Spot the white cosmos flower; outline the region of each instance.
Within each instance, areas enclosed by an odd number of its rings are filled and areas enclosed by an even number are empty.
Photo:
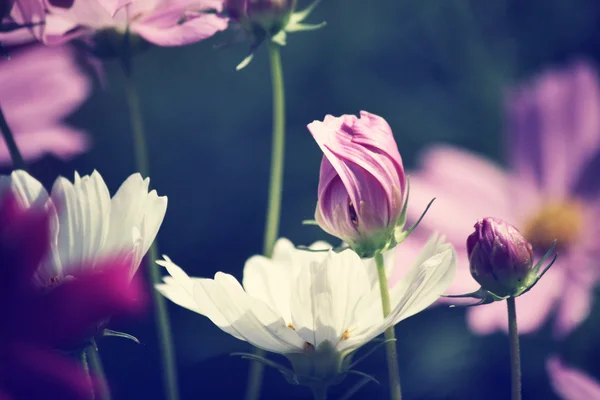
[[[375,264],[372,259],[362,261],[353,250],[317,252],[296,249],[290,241],[281,238],[276,242],[272,260],[262,256],[252,256],[244,267],[243,287],[232,275],[218,272],[213,279],[191,278],[167,257],[157,263],[166,267],[170,275],[164,278],[165,283],[155,286],[162,294],[179,305],[206,316],[222,330],[261,349],[287,356],[295,367],[298,356],[328,351],[336,355],[342,369],[348,366],[344,358],[383,332],[387,328],[425,309],[439,298],[453,282],[456,266],[456,256],[453,247],[437,236],[432,236],[407,275],[390,288],[391,313],[387,318],[383,317]],[[312,248],[331,248],[327,243],[315,243]],[[391,251],[386,254],[387,262],[391,262]]]
[[[134,174],[128,177],[111,199],[108,189],[100,174],[96,170],[89,176],[80,177],[76,172],[73,184],[62,176],[55,180],[50,196],[40,182],[24,171],[18,170],[7,176],[0,174],[0,197],[10,190],[23,206],[43,205],[49,208],[52,214],[51,229],[52,241],[48,259],[43,262],[36,274],[36,282],[45,286],[67,276],[76,276],[79,268],[92,268],[99,262],[109,257],[122,256],[131,261],[132,277],[156,235],[165,215],[167,204],[167,198],[158,196],[155,190],[148,192],[149,179],[142,179],[141,174]]]

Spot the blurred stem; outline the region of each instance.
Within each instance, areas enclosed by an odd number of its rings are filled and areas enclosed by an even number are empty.
[[[94,342],[93,344],[87,347],[85,351],[87,359],[90,368],[99,384],[99,399],[104,400],[110,400],[111,398],[110,391],[107,382],[106,377],[100,356],[97,348]]]
[[[506,298],[508,313],[509,335],[511,366],[511,374],[512,400],[521,400],[521,372],[520,357],[519,340],[517,322],[515,298],[513,297]]]
[[[370,382],[371,382],[371,379],[365,378],[364,378],[358,382],[348,390],[345,394],[341,396],[338,400],[347,400],[351,398],[354,395],[364,386]]]
[[[151,291],[156,315],[156,326],[159,338],[161,355],[163,367],[163,382],[165,389],[165,395],[168,400],[179,400],[176,363],[168,312],[165,299],[159,292],[154,289],[154,285],[161,282],[160,268],[155,262],[158,257],[158,246],[156,240],[151,246],[145,260],[147,264],[152,285]],[[145,137],[139,96],[133,78],[132,58],[129,43],[129,32],[125,31],[121,63],[125,78],[125,87],[129,110],[130,121],[134,144],[134,153],[136,165],[138,170],[144,178],[149,176],[149,159]]]
[[[401,400],[401,388],[399,374],[398,359],[395,338],[394,326],[393,324],[384,331],[384,336],[387,341],[386,345],[387,361],[389,377],[390,399],[395,400]],[[379,281],[382,303],[383,315],[385,319],[391,313],[391,308],[388,285],[384,262],[383,256],[381,253],[377,253],[375,257]]]
[[[15,169],[19,169],[26,170],[26,165],[22,156],[15,141],[14,136],[6,120],[3,112],[0,107],[0,129],[2,132],[3,137],[10,154],[14,168]]]
[[[314,400],[326,400],[327,398],[327,386],[323,385],[318,385],[311,388],[313,393],[313,396]]]
[[[94,386],[93,385],[88,362],[85,348],[81,353],[81,362],[82,368],[86,376],[90,391],[90,399],[95,400]]]
[[[277,238],[279,229],[284,165],[285,133],[285,103],[283,75],[279,45],[270,41],[268,45],[272,85],[273,109],[273,128],[271,150],[271,163],[267,211],[263,247],[263,254],[270,259],[272,255],[274,243]],[[250,367],[246,396],[246,400],[258,400],[261,391],[263,371],[263,364],[253,361]],[[265,356],[264,351],[255,348],[255,355]]]

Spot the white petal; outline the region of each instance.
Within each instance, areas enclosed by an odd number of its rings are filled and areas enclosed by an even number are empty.
[[[369,281],[364,265],[357,254],[350,250],[346,250],[338,254],[332,251],[328,253],[327,258],[321,262],[315,261],[308,265],[300,266],[297,276],[296,288],[292,300],[292,317],[294,326],[301,337],[316,347],[327,340],[334,345],[337,345],[345,331],[357,329],[361,322],[362,313],[370,303],[366,300],[370,292]]]
[[[287,327],[283,318],[279,315],[265,303],[248,295],[233,276],[221,273],[217,273],[214,280],[206,279],[198,280],[194,286],[194,296],[200,312],[223,330],[264,350],[283,354],[301,350],[304,343],[293,330]]]
[[[178,305],[193,311],[200,313],[197,305],[194,299],[193,288],[195,281],[199,280],[199,278],[190,278],[180,267],[173,263],[169,257],[163,256],[165,260],[157,260],[156,263],[166,268],[168,272],[171,276],[167,276],[163,277],[164,284],[156,284],[155,286],[158,291],[166,297]]]
[[[75,175],[75,185],[63,177],[58,178],[53,186],[51,197],[59,217],[59,226],[57,246],[58,254],[63,267],[70,274],[75,273],[82,266],[93,266],[94,262],[105,255],[102,250],[107,238],[108,230],[108,220],[110,212],[110,198],[108,190],[102,178],[98,172],[94,171],[93,175],[81,177]]]
[[[392,309],[391,316],[394,324],[423,310],[436,301],[441,295],[445,293],[452,283],[456,272],[457,258],[454,248],[449,244],[444,242],[444,238],[433,234],[426,245],[415,261],[413,268],[390,291],[390,297]]]
[[[133,261],[134,271],[138,268],[142,258],[146,253],[154,240],[163,221],[167,205],[167,198],[158,196],[155,190],[148,193],[149,179],[143,180],[139,173],[128,177],[111,200],[110,231],[106,247],[106,252],[130,252],[136,243],[131,239],[135,237],[134,232],[140,235],[142,241],[136,257]]]
[[[8,176],[4,175],[0,175],[0,198],[3,198],[6,193],[10,191],[16,196],[21,205],[28,208],[34,206],[43,206],[47,204],[49,197],[47,192],[41,183],[26,172],[22,170],[16,170]]]

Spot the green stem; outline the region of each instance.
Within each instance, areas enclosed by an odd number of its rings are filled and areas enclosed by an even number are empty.
[[[81,352],[81,364],[84,372],[86,376],[87,382],[89,386],[90,392],[90,398],[91,400],[95,400],[95,393],[89,366],[85,349]]]
[[[398,359],[395,340],[394,326],[392,325],[384,331],[384,336],[387,341],[386,345],[387,361],[389,377],[390,399],[395,400],[401,400],[401,388],[399,374]],[[382,303],[383,314],[384,318],[390,314],[391,308],[388,285],[384,262],[383,255],[379,252],[375,257],[379,281]]]
[[[0,108],[0,129],[12,160],[15,169],[19,169],[26,170],[26,165],[22,156],[15,141],[14,136],[7,122],[1,107]]]
[[[110,400],[111,398],[110,391],[107,382],[106,377],[100,356],[95,344],[95,343],[86,348],[85,352],[87,357],[87,360],[95,377],[98,382],[99,395],[99,399],[104,400]]]
[[[327,398],[327,386],[318,385],[311,388],[313,393],[313,396],[314,400],[326,400]]]
[[[161,282],[160,268],[155,262],[158,257],[158,249],[156,240],[150,247],[146,260],[152,285],[151,291],[156,315],[155,321],[158,334],[163,368],[163,380],[165,388],[165,394],[168,400],[179,400],[176,363],[170,323],[165,299],[158,291],[154,290],[154,285]],[[124,46],[122,57],[122,67],[125,77],[125,87],[129,110],[131,128],[134,142],[134,155],[137,168],[144,178],[149,176],[149,159],[145,137],[139,96],[133,80],[133,72],[128,32],[125,33]]]
[[[521,400],[521,372],[520,357],[519,340],[517,322],[515,298],[510,296],[507,300],[509,332],[510,353],[511,361],[511,376],[512,400]]]
[[[347,400],[349,399],[357,393],[361,388],[373,380],[366,378],[364,378],[358,382],[349,389],[345,394],[341,396],[338,400]]]
[[[267,257],[271,258],[274,244],[277,238],[279,229],[284,165],[285,133],[285,104],[283,76],[279,45],[269,41],[268,49],[271,73],[273,105],[273,126],[271,156],[271,163],[267,211],[263,247],[263,254]],[[258,400],[261,390],[263,370],[263,364],[253,361],[250,367],[246,396],[246,400]],[[264,351],[255,348],[255,355],[264,356]]]

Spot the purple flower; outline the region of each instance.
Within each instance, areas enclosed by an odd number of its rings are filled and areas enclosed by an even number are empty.
[[[52,44],[63,43],[77,37],[89,38],[101,33],[109,31],[123,34],[128,27],[132,34],[137,35],[149,42],[161,46],[179,46],[197,42],[212,36],[217,32],[227,28],[227,19],[216,13],[210,13],[206,11],[222,11],[223,0],[79,0],[75,0],[72,6],[67,9],[55,7],[50,7],[50,12],[46,20],[46,26],[44,38],[45,42]]]
[[[537,275],[533,267],[533,258],[532,247],[515,227],[501,220],[489,217],[478,221],[475,225],[475,231],[467,239],[467,250],[471,273],[474,279],[486,290],[499,297],[511,296],[516,297],[529,288],[535,282]]]
[[[8,16],[10,13],[13,7],[15,0],[0,0],[0,20]]]
[[[91,86],[87,76],[77,68],[74,53],[67,47],[49,48],[38,44],[27,49],[11,52],[11,60],[0,60],[0,102],[9,125],[14,133],[17,144],[25,160],[35,160],[48,153],[63,159],[67,159],[87,150],[89,146],[87,138],[83,132],[64,123],[63,119],[77,109],[90,94]],[[10,155],[4,143],[0,138],[0,163],[5,164],[10,162]]]
[[[307,126],[324,154],[321,165],[315,219],[322,229],[346,242],[362,257],[371,257],[375,252],[384,250],[391,245],[395,229],[402,211],[406,182],[402,161],[390,127],[384,119],[376,115],[361,111],[359,119],[353,115],[344,115],[338,118],[327,115],[323,122],[315,121]]]
[[[442,232],[459,250],[459,269],[450,294],[468,293],[479,288],[469,273],[467,252],[464,246],[464,238],[471,234],[471,222],[487,215],[493,215],[517,227],[533,246],[534,257],[539,258],[551,247],[553,239],[557,239],[557,249],[560,254],[555,264],[536,285],[535,289],[517,298],[517,312],[520,331],[525,333],[537,330],[555,309],[555,331],[557,335],[567,334],[588,316],[593,289],[600,277],[597,260],[600,250],[598,218],[600,214],[597,179],[587,179],[598,171],[594,159],[600,155],[600,88],[595,73],[586,63],[578,62],[563,70],[549,72],[511,93],[508,99],[508,112],[510,147],[509,155],[510,169],[505,170],[487,160],[469,152],[449,147],[435,147],[426,152],[421,161],[421,170],[411,175],[411,206],[408,211],[409,219],[416,219],[418,211],[433,197],[437,197],[436,202],[410,240],[421,242],[428,229]],[[506,308],[501,302],[469,309],[468,322],[475,332],[485,334],[507,329]],[[398,265],[398,274],[402,274],[402,266]]]
[[[567,367],[562,363],[560,359],[553,357],[547,361],[546,367],[550,376],[552,386],[561,399],[566,400],[600,400],[600,383],[599,383],[578,370]]]
[[[90,388],[84,372],[79,366],[56,349],[73,349],[80,345],[96,331],[98,325],[114,314],[139,312],[142,306],[140,281],[130,284],[128,265],[108,259],[100,266],[51,288],[40,288],[34,281],[35,274],[51,247],[51,225],[53,216],[49,209],[40,203],[24,209],[17,198],[9,193],[0,198],[0,294],[1,311],[3,320],[0,332],[0,399],[39,399],[43,398],[78,399],[89,399]]]

